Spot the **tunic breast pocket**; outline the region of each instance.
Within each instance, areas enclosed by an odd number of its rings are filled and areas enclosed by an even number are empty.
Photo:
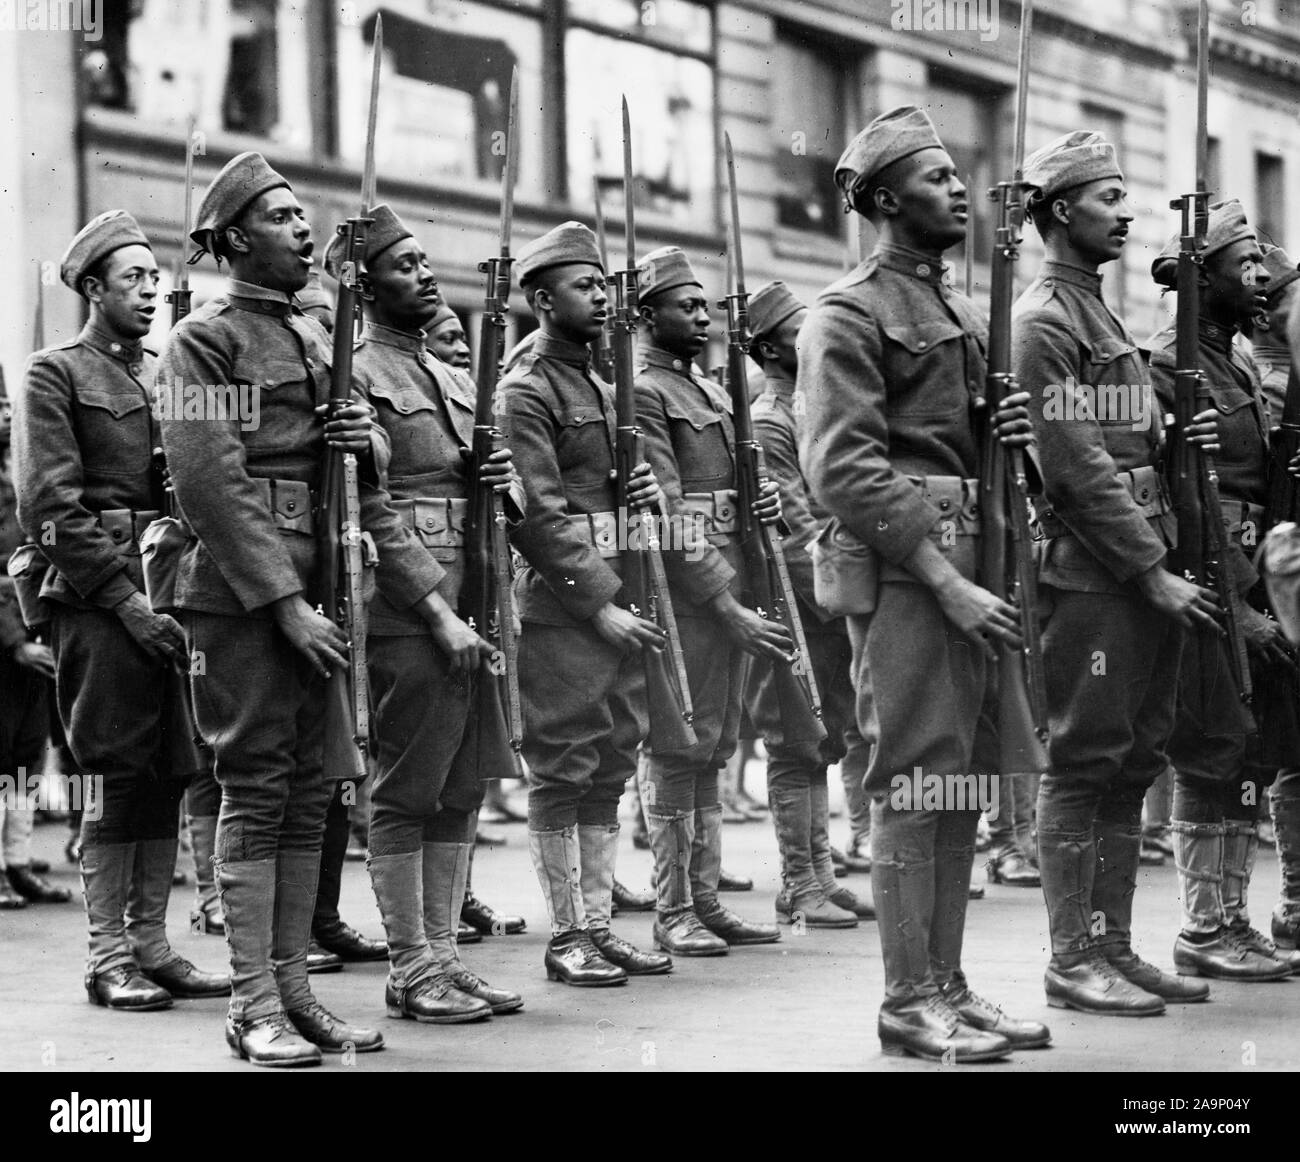
[[[232,370],[233,384],[215,386],[226,394],[225,410],[217,409],[209,418],[228,421],[237,420],[249,448],[263,451],[301,446],[304,418],[312,415],[316,400],[315,386],[306,367],[300,362],[287,359],[275,359],[261,362],[238,363]]]
[[[448,442],[437,404],[413,386],[373,383],[370,390],[370,400],[377,410],[379,422],[388,433],[393,448],[388,470],[390,475],[403,477],[429,472],[448,455]]]
[[[889,394],[888,409],[890,416],[909,417],[934,417],[951,415],[955,409],[965,407],[968,396],[965,381],[966,371],[965,332],[954,321],[938,319],[914,324],[882,324],[884,343],[883,357]]]
[[[1146,365],[1135,344],[1120,336],[1108,335],[1084,335],[1079,338],[1085,352],[1089,382],[1076,385],[1076,413],[1090,411],[1100,425],[1115,432],[1122,429],[1155,437],[1162,423],[1162,411],[1153,389]]]
[[[670,399],[665,401],[665,410],[683,489],[687,491],[705,491],[720,487],[730,486],[732,473],[731,447],[733,442],[729,428],[729,418],[702,401],[691,399]]]
[[[574,405],[556,412],[557,431],[556,446],[558,464],[568,483],[581,485],[606,481],[613,464],[608,427],[602,409],[591,405]]]
[[[147,467],[152,450],[150,416],[143,390],[133,393],[81,388],[77,390],[78,422],[83,468],[90,475],[105,477],[131,477],[139,475]]]

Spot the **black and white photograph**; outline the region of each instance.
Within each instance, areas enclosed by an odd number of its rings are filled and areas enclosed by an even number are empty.
[[[168,1145],[200,1115],[176,1074],[310,1077],[446,1073],[873,1073],[881,1110],[915,1078],[1024,1085],[1028,1106],[1066,1092],[1049,1074],[1091,1074],[1077,1141],[1271,1139],[1288,1112],[1269,1076],[1300,1071],[1300,0],[0,0],[0,407],[0,1072],[25,1075],[24,1129]],[[464,1108],[463,1125],[528,1107],[496,1085]],[[1030,1129],[1007,1096],[1007,1144]],[[306,1141],[331,1144],[323,1107]]]

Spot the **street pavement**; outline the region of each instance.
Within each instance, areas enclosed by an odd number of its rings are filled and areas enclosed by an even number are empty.
[[[523,1012],[469,1025],[431,1026],[387,1019],[383,1005],[384,963],[349,965],[343,973],[312,977],[317,996],[334,1013],[384,1031],[386,1050],[327,1062],[312,1074],[359,1071],[647,1071],[855,1070],[897,1072],[953,1071],[934,1063],[882,1056],[874,1033],[883,985],[876,925],[867,921],[855,930],[794,933],[786,926],[777,945],[733,950],[725,958],[678,959],[673,974],[603,989],[575,989],[546,981],[541,963],[548,931],[544,907],[529,863],[524,825],[508,825],[506,847],[478,849],[474,869],[475,889],[493,907],[527,917],[526,934],[491,938],[463,951],[464,962],[491,982],[524,993]],[[1300,979],[1260,985],[1214,984],[1206,1004],[1171,1006],[1163,1018],[1102,1018],[1047,1008],[1041,986],[1046,954],[1045,915],[1040,891],[989,886],[987,898],[970,904],[964,962],[972,987],[1016,1015],[1049,1023],[1053,1047],[961,1071],[1220,1072],[1247,1074],[1300,1069]],[[252,1067],[231,1057],[222,1038],[225,1000],[178,1002],[169,1012],[122,1014],[90,1005],[83,990],[84,912],[75,903],[0,914],[0,1068],[6,1071],[244,1071]],[[725,827],[724,850],[727,869],[755,877],[755,891],[724,896],[725,902],[749,918],[771,919],[780,876],[772,825],[759,822]],[[1168,866],[1142,870],[1136,909],[1137,945],[1146,957],[1168,967],[1179,918],[1175,871]],[[187,931],[192,888],[176,888],[169,910],[173,945],[204,969],[219,969],[226,963],[225,941]],[[373,937],[383,933],[363,863],[346,865],[341,910],[346,920]],[[1272,849],[1264,849],[1252,888],[1253,919],[1264,930],[1278,888],[1278,864]],[[47,824],[36,831],[36,852],[54,864],[53,879],[79,892],[75,870],[63,861],[64,826]],[[618,875],[630,887],[649,884],[650,855],[632,848],[630,826],[625,824]],[[618,916],[614,931],[645,949],[651,946],[651,915]],[[842,882],[869,893],[869,876],[854,875]],[[843,819],[832,822],[833,841],[844,840]],[[982,857],[977,857],[976,881],[984,882]]]

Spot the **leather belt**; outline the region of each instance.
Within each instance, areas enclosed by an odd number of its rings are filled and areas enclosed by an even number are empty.
[[[113,542],[118,552],[125,555],[138,555],[139,540],[147,526],[162,515],[158,510],[142,510],[116,509],[114,510],[103,510],[96,514],[98,523],[105,531]]]
[[[254,477],[253,481],[267,505],[277,528],[296,533],[310,536],[315,534],[315,506],[316,496],[305,482],[290,480]]]
[[[700,525],[700,533],[705,536],[736,533],[738,525],[738,503],[736,489],[723,489],[710,492],[683,494],[682,509]]]
[[[573,514],[568,517],[570,524],[579,529],[588,537],[603,560],[620,557],[620,546],[617,531],[617,515],[611,511],[583,514]]]
[[[459,548],[465,545],[465,528],[469,504],[466,498],[412,498],[392,501],[392,505],[406,524],[413,529],[427,548]]]
[[[977,535],[980,531],[979,498],[979,480],[975,478],[964,478],[953,476],[908,476],[909,480],[920,488],[923,498],[941,512],[940,522],[956,520],[956,535]]]
[[[1141,515],[1148,520],[1156,519],[1170,512],[1172,507],[1162,475],[1155,466],[1145,465],[1134,469],[1118,472],[1117,478],[1131,495]],[[1042,508],[1036,512],[1036,520],[1043,538],[1052,539],[1071,534],[1070,530],[1050,508]],[[1043,503],[1043,497],[1037,497],[1035,505]]]
[[[1248,528],[1253,534],[1252,548],[1258,545],[1262,538],[1264,506],[1246,501],[1220,497],[1220,503],[1222,516],[1227,534],[1240,546],[1245,532]]]

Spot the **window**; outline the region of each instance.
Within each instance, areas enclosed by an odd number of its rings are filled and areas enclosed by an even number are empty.
[[[1011,174],[998,172],[996,145],[1000,137],[995,117],[991,115],[1004,91],[975,88],[967,80],[932,70],[925,108],[968,191],[969,216],[967,245],[972,246],[975,260],[982,264],[990,260],[994,226],[992,206],[986,192],[1000,180],[1010,180]],[[964,250],[954,253],[951,259],[955,269],[960,270],[965,262]]]
[[[793,28],[778,28],[775,65],[771,94],[773,146],[777,173],[777,221],[782,227],[841,238],[845,230],[840,195],[834,181],[834,167],[848,140],[846,110],[849,106],[848,65],[828,46]]]
[[[542,34],[534,0],[518,0],[501,9],[459,0],[390,0],[382,6],[360,11],[345,5],[338,10],[338,129],[340,158],[358,168],[363,164],[371,57],[376,11],[384,17],[384,48],[375,153],[379,175],[442,185],[499,182],[512,69],[518,66],[520,87],[519,170],[515,191],[523,197],[540,197],[544,188],[542,100]]]
[[[570,0],[569,11],[572,23],[564,38],[567,193],[574,205],[587,206],[594,181],[602,192],[607,218],[617,220],[623,197],[621,95],[627,95],[633,136],[634,197],[637,208],[677,225],[707,227],[713,222],[715,166],[703,162],[716,156],[713,117],[712,20],[709,8],[682,0],[654,0],[654,4],[624,0]]]
[[[312,146],[308,49],[309,0],[222,0],[180,4],[163,0],[136,0],[131,4],[103,5],[104,34],[100,42],[81,41],[83,78],[88,104],[129,111],[148,122],[184,124],[193,113],[201,126],[260,137],[294,151],[307,152]]]
[[[1279,246],[1284,245],[1284,218],[1285,214],[1284,187],[1284,163],[1281,157],[1257,151],[1255,158],[1256,202],[1257,211],[1255,224],[1261,239],[1266,239]]]

